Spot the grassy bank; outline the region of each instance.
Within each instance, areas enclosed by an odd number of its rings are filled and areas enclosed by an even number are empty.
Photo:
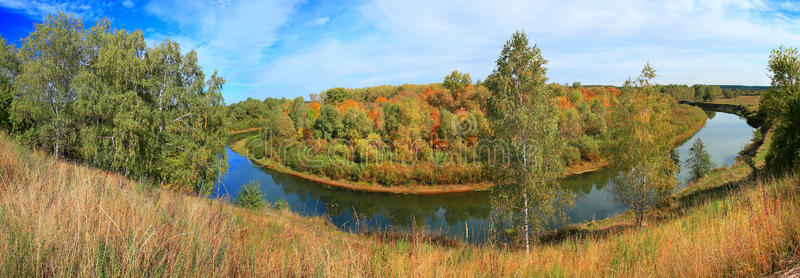
[[[736,165],[717,171],[699,182],[704,186],[680,192],[665,215],[651,215],[643,228],[633,229],[621,218],[599,232],[571,236],[534,247],[531,254],[489,246],[444,245],[428,240],[423,233],[397,237],[359,235],[342,232],[320,218],[304,218],[290,213],[270,210],[253,211],[230,206],[227,202],[184,195],[127,180],[121,176],[50,158],[41,153],[28,150],[0,136],[0,252],[2,276],[138,276],[149,275],[184,276],[427,276],[528,276],[532,275],[603,276],[685,276],[764,275],[792,266],[800,256],[800,179],[796,176],[764,181],[749,179],[749,168]]]
[[[732,98],[723,98],[725,97],[715,99],[712,103],[725,104],[739,105],[745,107],[751,111],[757,111],[759,107],[760,103],[760,96],[754,96],[745,95],[741,96],[737,96]]]

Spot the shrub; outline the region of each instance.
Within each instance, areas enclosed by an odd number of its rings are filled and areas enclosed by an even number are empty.
[[[567,164],[572,165],[580,161],[581,154],[579,149],[577,147],[571,146],[567,146],[564,150],[563,156],[564,160]]]
[[[429,162],[419,163],[413,167],[412,175],[415,183],[428,185],[436,183],[436,178],[437,174],[434,170],[436,166]]]
[[[261,190],[259,181],[251,181],[243,186],[239,191],[239,195],[234,201],[235,205],[247,208],[260,209],[265,207],[268,205],[264,198],[265,197]]]
[[[570,90],[568,94],[568,96],[571,102],[576,105],[582,102],[583,102],[584,98],[583,94],[578,90]]]
[[[277,201],[272,204],[272,208],[281,211],[291,211],[291,208],[289,204],[284,198],[281,199]]]
[[[254,158],[260,160],[266,158],[265,147],[263,144],[256,144],[250,149],[250,153],[253,157]]]
[[[605,119],[598,115],[590,112],[584,116],[584,122],[585,132],[590,135],[598,135],[603,133],[606,129],[606,124]]]
[[[578,148],[580,152],[580,155],[583,159],[593,161],[598,160],[600,157],[599,146],[595,139],[590,136],[584,135],[577,138],[571,142],[574,146]]]

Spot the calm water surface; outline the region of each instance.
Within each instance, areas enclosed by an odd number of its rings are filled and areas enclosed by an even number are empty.
[[[286,199],[294,212],[308,216],[324,215],[330,218],[332,223],[347,231],[361,231],[365,229],[385,229],[406,230],[414,223],[423,224],[432,232],[472,242],[481,242],[487,238],[489,210],[489,193],[483,192],[437,195],[401,195],[358,192],[333,188],[253,165],[248,158],[227,149],[230,167],[214,191],[215,196],[235,198],[241,186],[252,180],[258,180],[269,203]],[[701,138],[714,163],[718,166],[733,164],[738,153],[750,140],[753,130],[744,119],[736,115],[718,112],[709,112],[709,118],[704,128],[677,148],[682,161],[687,160],[689,148],[696,138]],[[575,205],[566,212],[569,217],[568,224],[602,219],[620,214],[627,208],[613,199],[608,188],[614,173],[610,170],[603,170],[574,176],[564,179],[565,186],[576,195]],[[684,161],[678,175],[679,180],[685,185],[688,175]]]

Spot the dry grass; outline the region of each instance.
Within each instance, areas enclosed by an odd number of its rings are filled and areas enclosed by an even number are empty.
[[[420,236],[402,237],[380,237],[343,233],[320,218],[305,218],[286,212],[246,210],[230,206],[227,202],[182,195],[129,181],[120,176],[70,163],[54,160],[40,153],[28,151],[0,135],[0,252],[2,276],[341,276],[372,277],[441,276],[450,277],[495,276],[636,276],[640,277],[727,276],[758,276],[789,268],[794,259],[800,258],[800,191],[798,175],[765,182],[740,182],[739,189],[720,197],[701,201],[677,217],[654,221],[641,229],[624,229],[603,237],[570,238],[556,243],[535,246],[530,254],[487,246],[447,246],[430,243]]]

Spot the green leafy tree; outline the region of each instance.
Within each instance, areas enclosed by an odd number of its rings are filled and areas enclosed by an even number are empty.
[[[619,103],[612,113],[614,126],[612,135],[617,138],[613,160],[620,172],[611,187],[611,191],[615,199],[623,203],[631,209],[636,215],[635,224],[641,226],[646,211],[661,201],[673,191],[676,184],[675,175],[678,167],[670,156],[672,145],[670,141],[662,138],[669,138],[674,128],[668,120],[671,98],[654,90],[650,82],[656,76],[655,71],[648,62],[643,69],[640,75],[635,82],[627,81],[620,96]]]
[[[445,109],[440,109],[439,115],[439,119],[438,134],[439,138],[447,140],[454,140],[457,136],[457,119],[452,113]]]
[[[464,137],[477,137],[484,133],[488,127],[488,122],[485,116],[480,110],[470,112],[467,116],[459,125],[458,134]]]
[[[77,96],[77,92],[73,82],[88,62],[85,40],[86,33],[80,20],[60,12],[57,16],[47,16],[42,23],[36,25],[34,30],[25,40],[20,52],[22,62],[21,73],[14,79],[14,90],[17,97],[12,104],[11,117],[15,130],[20,131],[22,141],[34,146],[49,148],[55,157],[72,150],[75,132],[72,111],[72,105]]]
[[[0,37],[0,129],[10,130],[11,126],[10,117],[11,104],[14,98],[13,86],[14,80],[19,73],[20,67],[20,63],[16,56],[17,51],[13,44],[8,44],[4,38]]]
[[[342,88],[333,88],[324,92],[323,95],[324,103],[329,104],[335,104],[340,103],[349,98],[350,98],[350,95],[346,89]]]
[[[454,70],[451,74],[445,77],[443,83],[443,87],[447,88],[451,93],[454,100],[460,100],[467,88],[472,82],[470,75],[467,73],[460,73]]]
[[[306,115],[308,108],[302,96],[299,96],[293,100],[291,107],[289,111],[289,116],[292,120],[294,124],[295,129],[302,129],[308,127],[307,120],[307,115]]]
[[[289,116],[285,114],[281,110],[273,109],[266,115],[265,119],[266,129],[269,135],[274,137],[274,139],[284,140],[285,139],[291,139],[295,133],[294,124]]]
[[[247,208],[256,209],[261,209],[267,207],[268,203],[266,202],[265,197],[261,190],[261,184],[257,181],[252,181],[242,186],[242,187],[239,191],[237,197],[234,201],[235,205]]]
[[[771,86],[762,97],[760,106],[767,116],[767,122],[773,126],[774,133],[771,142],[771,146],[766,158],[767,169],[775,173],[781,173],[800,165],[800,57],[796,48],[780,48],[771,51],[768,68],[771,74]]]
[[[142,90],[141,83],[145,70],[144,54],[147,47],[141,32],[131,33],[120,31],[114,32],[110,29],[108,20],[103,20],[90,30],[86,40],[89,65],[75,78],[74,87],[77,91],[77,97],[73,104],[74,122],[78,128],[78,154],[83,160],[100,167],[139,177],[146,175],[142,161],[147,144],[142,140],[150,134],[146,124],[152,115],[139,95]]]
[[[266,98],[263,102],[263,109],[267,110],[263,112],[274,110],[276,109],[280,110],[287,101],[285,98],[279,98],[281,99],[276,98],[268,97],[270,98]],[[259,114],[262,115],[264,114]]]
[[[395,103],[388,102],[383,105],[384,125],[384,131],[387,138],[392,136],[398,129],[401,124],[402,113],[399,105]]]
[[[147,69],[145,83],[147,92],[144,96],[153,114],[149,133],[153,135],[147,138],[148,149],[145,153],[152,156],[145,160],[153,163],[147,171],[152,174],[147,175],[158,179],[168,186],[174,186],[183,190],[198,190],[205,193],[212,188],[215,182],[227,168],[225,149],[225,143],[228,133],[227,111],[221,93],[225,81],[214,72],[208,80],[197,63],[196,52],[192,51],[182,56],[178,44],[170,41],[166,41],[148,50],[146,57]]]
[[[320,114],[315,123],[313,127],[315,135],[318,138],[331,140],[329,139],[338,138],[342,132],[343,128],[341,116],[338,110],[334,106],[330,105],[324,105],[320,110]]]
[[[492,203],[506,223],[519,223],[518,230],[527,252],[529,252],[531,234],[535,231],[541,231],[549,221],[564,219],[564,208],[570,203],[572,195],[564,191],[558,183],[563,175],[563,163],[561,153],[565,146],[559,134],[557,118],[559,112],[552,101],[553,95],[545,88],[546,76],[545,60],[536,46],[530,47],[526,35],[522,32],[515,32],[503,48],[496,63],[496,67],[484,83],[491,93],[487,101],[487,117],[491,125],[491,130],[482,144],[487,148],[501,151],[489,152],[489,158],[484,159],[484,166],[488,175],[496,183],[492,190]]]
[[[358,139],[366,137],[370,133],[373,131],[372,127],[374,124],[368,117],[365,112],[360,110],[354,109],[348,109],[342,118],[342,121],[344,133],[344,137],[348,139]]]
[[[257,99],[249,98],[243,101],[236,103],[230,105],[229,110],[229,116],[232,121],[236,122],[240,122],[250,120],[258,120],[263,118],[270,110],[265,102]]]
[[[13,81],[14,98],[12,103],[11,118],[15,130],[23,142],[53,150],[53,154],[90,163],[97,167],[117,171],[129,176],[149,178],[169,187],[187,191],[208,192],[226,169],[225,142],[228,135],[227,112],[221,93],[224,80],[213,73],[208,80],[197,63],[197,56],[193,50],[183,56],[177,43],[168,41],[148,48],[141,32],[112,31],[108,20],[100,20],[91,30],[86,30],[80,20],[63,14],[48,16],[25,40],[20,53],[20,73]]]
[[[670,152],[670,158],[675,164],[679,166],[680,162],[681,162],[679,153],[678,152],[676,149],[672,149]]]
[[[690,171],[690,178],[693,182],[705,176],[714,166],[710,158],[701,139],[697,138],[689,150],[689,157],[687,161]]]

